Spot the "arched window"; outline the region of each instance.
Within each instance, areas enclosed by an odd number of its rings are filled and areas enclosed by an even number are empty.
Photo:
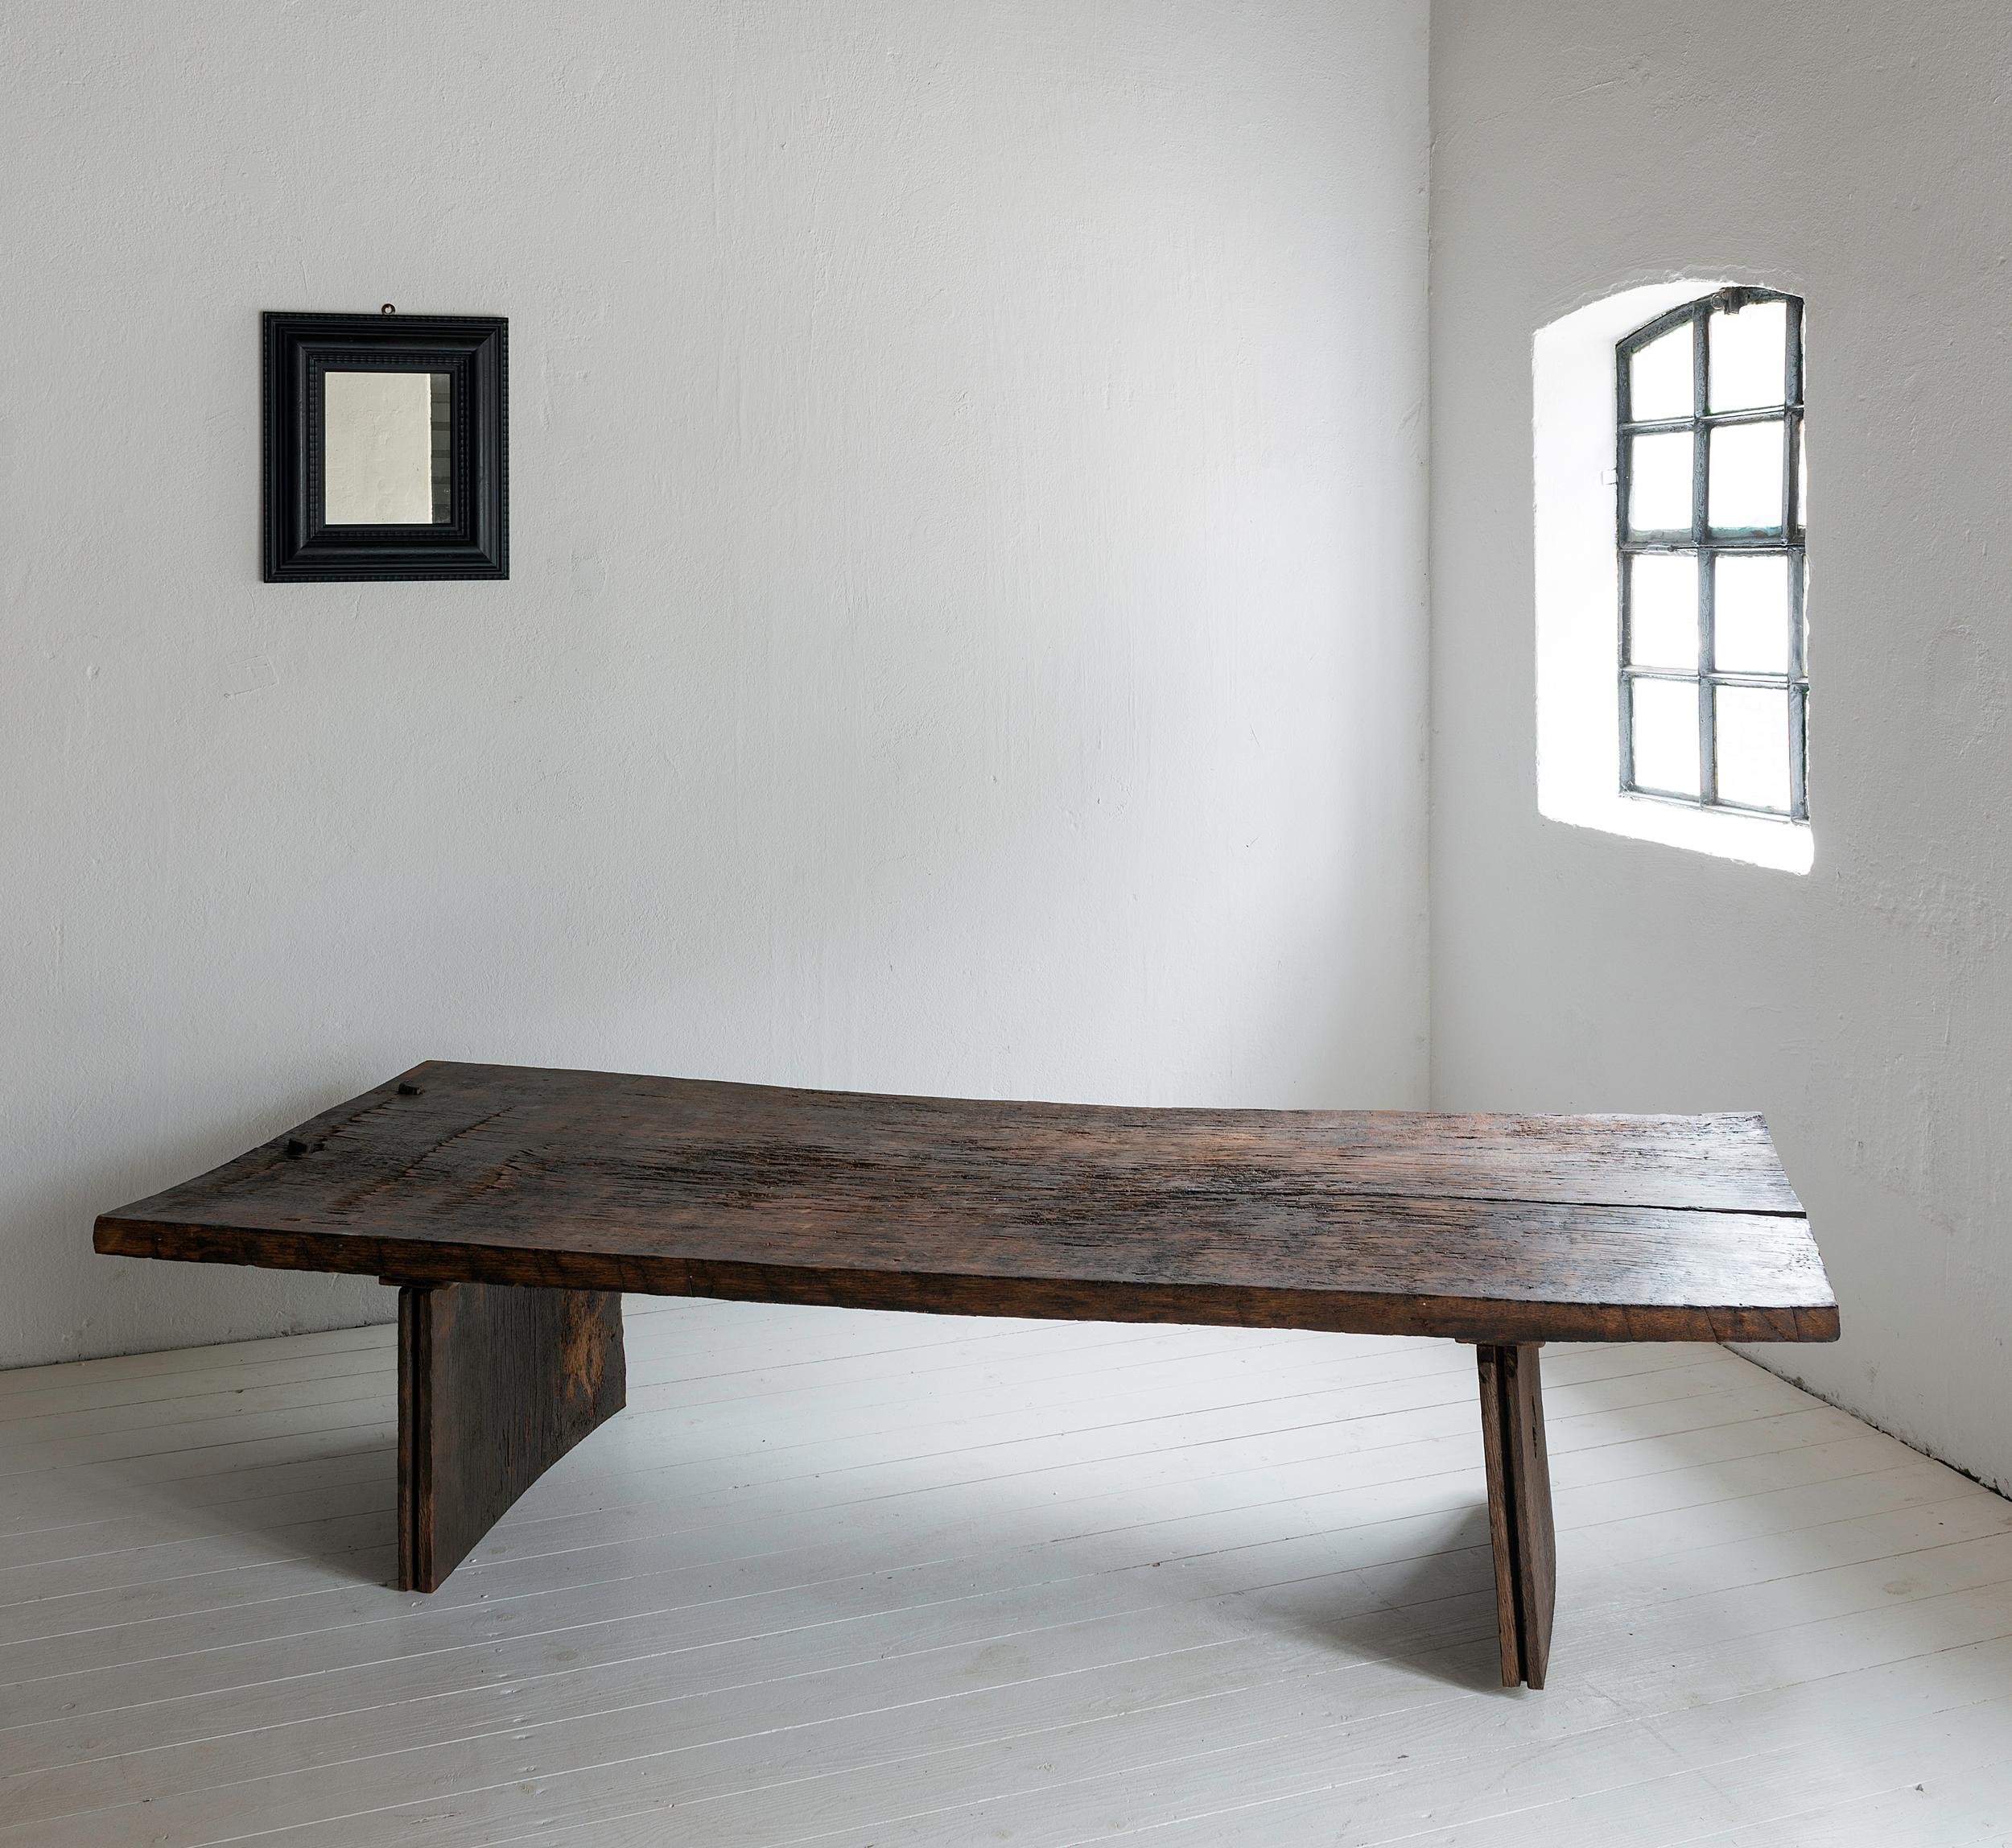
[[[1616,346],[1620,785],[1624,794],[1701,807],[1807,820],[1803,303],[1798,298],[1756,287],[1730,287],[1669,310],[1623,337]]]

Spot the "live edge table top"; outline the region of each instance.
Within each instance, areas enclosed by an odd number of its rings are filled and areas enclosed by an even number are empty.
[[[1801,1207],[1758,1116],[1564,1116],[1123,1108],[887,1096],[565,1070],[429,1062],[201,1176],[99,1219],[96,1248],[122,1255],[371,1274],[404,1284],[468,1281],[968,1314],[1297,1327],[1524,1343],[1556,1339],[1833,1340],[1838,1311]]]

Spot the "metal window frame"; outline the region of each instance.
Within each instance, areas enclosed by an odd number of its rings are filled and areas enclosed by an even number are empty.
[[[1806,537],[1800,502],[1804,412],[1804,302],[1796,296],[1758,287],[1736,287],[1684,303],[1626,335],[1616,345],[1616,541],[1618,556],[1618,686],[1621,791],[1639,798],[1792,822],[1807,822]],[[1787,811],[1724,801],[1717,790],[1716,699],[1720,686],[1779,689],[1787,692],[1791,801]],[[1788,634],[1784,674],[1722,671],[1715,666],[1715,594],[1717,560],[1725,555],[1785,556],[1788,563]],[[1786,304],[1783,396],[1781,404],[1717,413],[1710,411],[1709,322],[1713,315],[1775,300]],[[1709,522],[1710,432],[1717,427],[1776,422],[1783,425],[1783,499],[1778,528],[1714,530]],[[1634,560],[1651,553],[1693,556],[1698,563],[1698,656],[1695,671],[1637,666],[1631,662]],[[1699,718],[1699,794],[1696,796],[1639,786],[1635,781],[1633,731],[1634,687],[1642,680],[1672,681],[1696,687]],[[1633,439],[1637,435],[1688,431],[1692,439],[1692,507],[1689,529],[1637,534],[1629,521]],[[1635,353],[1688,322],[1692,325],[1692,406],[1689,416],[1635,420],[1631,415],[1631,361]]]

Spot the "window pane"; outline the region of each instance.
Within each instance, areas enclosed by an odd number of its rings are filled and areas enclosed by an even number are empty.
[[[1717,531],[1779,530],[1785,486],[1784,425],[1779,419],[1763,423],[1717,427],[1710,433],[1708,510],[1710,525]]]
[[[1637,421],[1692,416],[1694,413],[1693,323],[1687,320],[1631,356],[1629,390],[1631,418]]]
[[[1649,434],[1631,438],[1629,525],[1636,532],[1689,531],[1692,523],[1693,435],[1688,431]]]
[[[1777,301],[1750,304],[1736,313],[1713,312],[1709,320],[1709,407],[1713,412],[1780,405],[1785,402],[1787,317],[1785,303]]]
[[[1633,555],[1630,560],[1630,661],[1631,665],[1696,670],[1698,664],[1697,559],[1692,554]]]
[[[1721,555],[1715,567],[1714,664],[1720,670],[1785,674],[1788,668],[1789,559],[1783,554],[1754,556]]]
[[[1635,782],[1636,787],[1696,798],[1700,793],[1697,689],[1696,682],[1639,679],[1631,683]]]
[[[1721,801],[1787,812],[1790,805],[1788,695],[1784,689],[1722,687],[1717,688],[1715,715],[1717,795]]]

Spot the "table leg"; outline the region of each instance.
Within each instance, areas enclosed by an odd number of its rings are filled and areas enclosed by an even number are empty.
[[[432,1592],[537,1477],[625,1403],[625,1363],[619,1293],[468,1283],[402,1286],[399,1315],[399,1589]]]
[[[1495,1579],[1503,1684],[1544,1687],[1555,1604],[1556,1548],[1542,1404],[1538,1344],[1477,1344],[1482,1420]]]

